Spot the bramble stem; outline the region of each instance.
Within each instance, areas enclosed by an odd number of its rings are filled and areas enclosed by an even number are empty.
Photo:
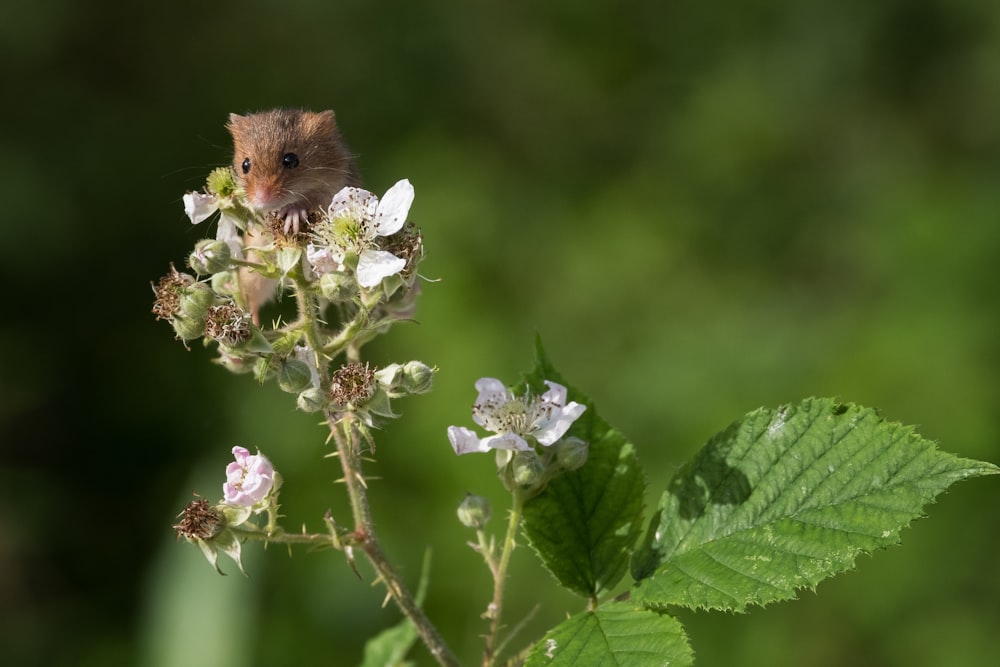
[[[336,443],[352,508],[355,524],[353,537],[368,558],[400,610],[410,619],[424,643],[440,665],[447,667],[458,667],[458,660],[419,606],[386,557],[375,532],[362,471],[361,459],[359,455],[360,437],[352,414],[337,415],[327,412],[327,421]]]
[[[512,494],[512,506],[510,511],[507,531],[499,562],[494,569],[491,557],[487,562],[494,574],[494,595],[485,615],[490,621],[490,628],[486,637],[482,663],[483,667],[492,667],[495,663],[497,648],[497,640],[500,627],[506,578],[512,552],[516,546],[516,532],[519,525],[524,502],[521,494],[514,490]]]

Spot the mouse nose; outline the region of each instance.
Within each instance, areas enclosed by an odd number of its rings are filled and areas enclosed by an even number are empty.
[[[278,192],[277,189],[267,184],[258,184],[246,193],[250,204],[256,209],[261,210],[269,210],[277,207]]]

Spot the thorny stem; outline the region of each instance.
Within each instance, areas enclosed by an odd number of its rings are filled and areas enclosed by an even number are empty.
[[[441,666],[448,667],[458,667],[458,660],[419,606],[386,557],[376,534],[364,481],[359,453],[360,438],[351,414],[337,415],[327,412],[327,421],[336,444],[355,521],[354,537],[386,586],[391,597],[403,613],[411,620],[424,643]]]
[[[485,616],[490,619],[490,629],[486,637],[482,663],[483,667],[491,667],[495,662],[497,651],[497,640],[500,627],[506,578],[511,555],[516,545],[516,533],[522,512],[524,499],[520,493],[515,490],[512,494],[512,505],[509,517],[507,532],[499,562],[495,567],[492,558],[487,561],[494,575],[494,594]]]

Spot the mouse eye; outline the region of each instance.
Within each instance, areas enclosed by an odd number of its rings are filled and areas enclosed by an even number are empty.
[[[248,174],[251,169],[251,162],[250,158],[245,158],[241,165],[243,174]]]
[[[285,168],[294,168],[298,166],[299,162],[298,156],[294,153],[289,152],[285,154],[282,159],[282,163]]]

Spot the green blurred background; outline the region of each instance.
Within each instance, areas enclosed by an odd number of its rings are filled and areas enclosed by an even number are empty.
[[[368,350],[381,363],[417,358],[440,367],[435,392],[396,404],[405,416],[380,432],[372,489],[375,516],[391,555],[414,584],[425,549],[434,550],[427,609],[465,663],[476,665],[490,583],[453,511],[467,489],[488,496],[501,517],[505,503],[491,457],[454,457],[444,434],[448,424],[468,424],[475,379],[486,374],[512,381],[530,364],[533,336],[540,332],[556,365],[635,441],[649,472],[651,504],[676,467],[713,433],[752,408],[826,394],[876,407],[961,455],[998,462],[1000,192],[1000,3],[984,0],[628,2],[264,1],[150,3],[7,0],[0,10],[0,63],[7,100],[0,111],[0,277],[6,292],[0,329],[0,663],[11,665],[210,665],[357,664],[364,638],[399,619],[378,588],[356,578],[337,554],[248,549],[249,576],[217,577],[194,546],[176,543],[170,525],[193,491],[216,499],[233,444],[265,450],[285,477],[282,501],[289,525],[319,530],[325,509],[349,519],[316,417],[297,413],[289,396],[220,370],[203,348],[186,351],[152,315],[150,285],[202,235],[184,217],[180,196],[229,159],[225,115],[282,105],[335,110],[371,188],[379,193],[404,176],[417,188],[412,216],[423,228],[428,255],[418,326],[400,326]],[[996,479],[963,482],[902,537],[904,546],[859,559],[859,568],[791,601],[743,615],[682,613],[700,665],[983,665],[995,659],[1000,618]],[[521,637],[530,641],[583,603],[557,589],[528,548],[515,552],[509,623],[543,605]]]

